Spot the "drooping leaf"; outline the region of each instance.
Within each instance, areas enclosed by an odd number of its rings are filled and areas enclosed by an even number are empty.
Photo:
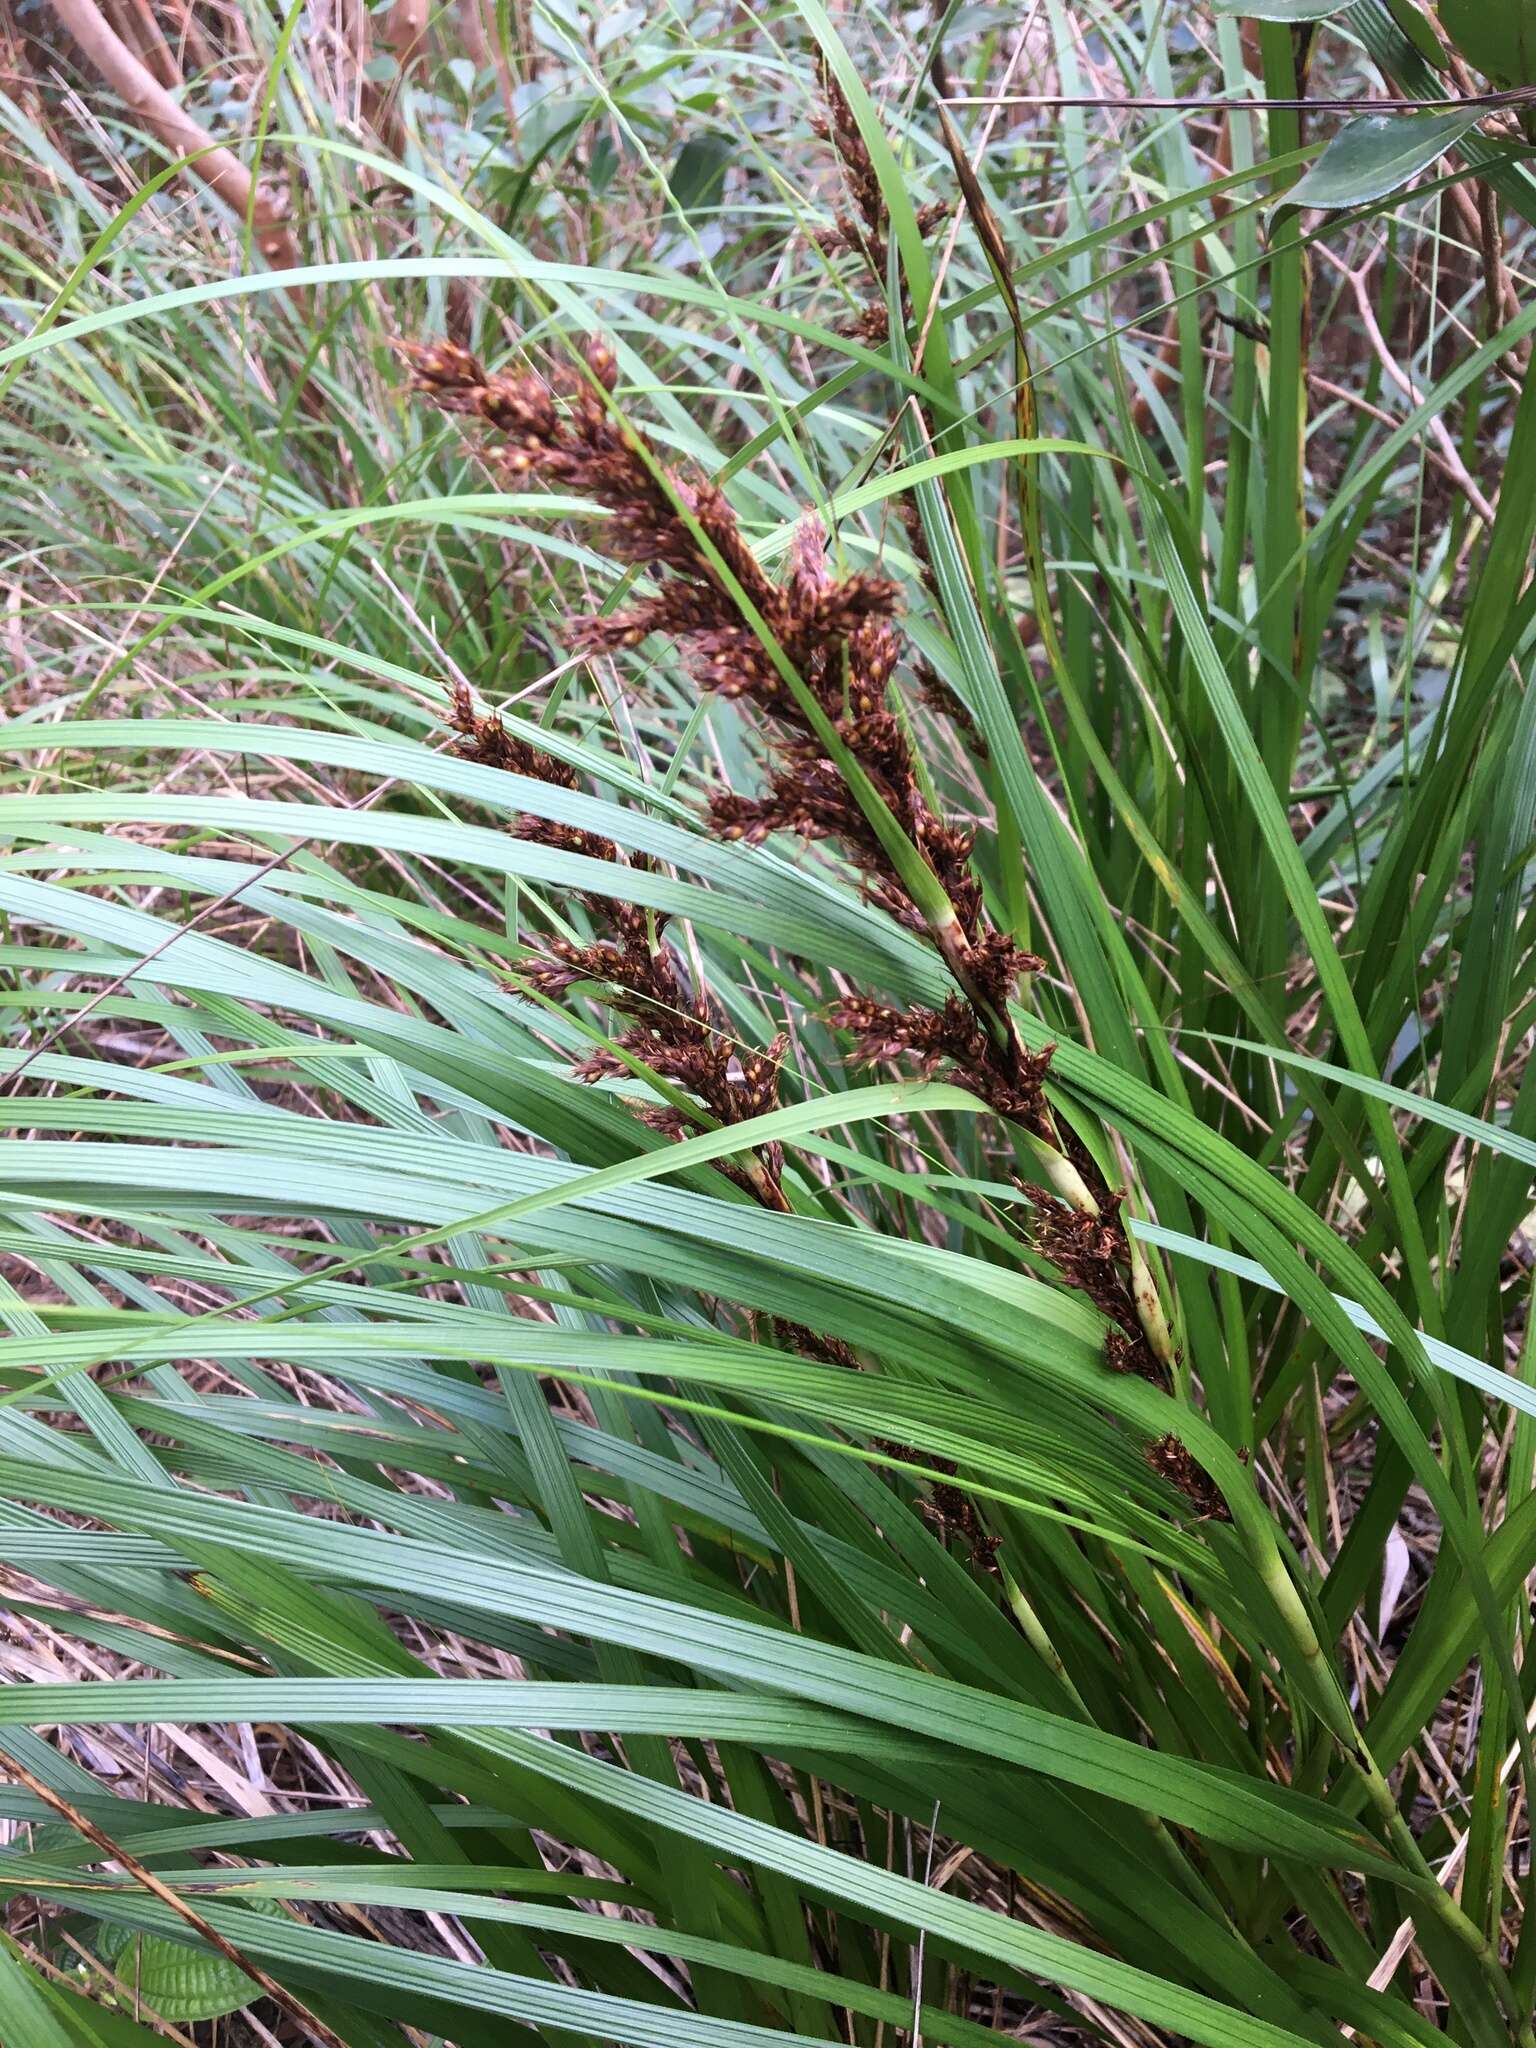
[[[1478,124],[1479,109],[1422,115],[1370,114],[1348,122],[1334,136],[1317,162],[1285,196],[1285,204],[1314,209],[1343,209],[1367,204],[1391,195],[1432,164]]]

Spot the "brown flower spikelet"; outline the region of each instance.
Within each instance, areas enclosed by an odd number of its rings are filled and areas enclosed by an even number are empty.
[[[1146,1452],[1147,1463],[1152,1470],[1175,1486],[1190,1502],[1202,1519],[1231,1522],[1231,1513],[1219,1489],[1177,1436],[1170,1433],[1151,1443]]]
[[[584,946],[556,937],[521,963],[524,982],[543,995],[557,998],[583,982],[599,986],[613,1007],[633,1020],[614,1043],[662,1076],[700,1099],[717,1122],[740,1123],[777,1107],[779,1072],[788,1039],[781,1034],[761,1053],[737,1054],[707,995],[690,993],[660,936],[663,919],[640,906],[589,893],[581,899],[596,919],[607,924],[613,936]],[[467,685],[455,687],[450,714],[463,758],[574,791],[578,780],[569,765],[507,731],[499,717],[479,714]],[[525,812],[515,822],[519,835],[617,865],[620,851],[610,839]],[[756,1181],[729,1163],[721,1169],[780,1204],[781,1147],[769,1146],[758,1150],[761,1173]],[[600,1048],[576,1064],[577,1077],[590,1081],[628,1073],[624,1059]],[[675,1136],[687,1136],[698,1123],[672,1104],[644,1111],[652,1126]]]
[[[867,1063],[890,1062],[912,1055],[927,1074],[948,1063],[959,1081],[976,1091],[996,1112],[1042,1135],[1045,1111],[1042,1089],[1054,1048],[1007,1063],[995,1041],[982,1029],[971,1006],[952,995],[940,1010],[917,1008],[903,1011],[860,996],[848,996],[832,1008],[828,1021],[853,1033],[858,1041],[857,1058]]]
[[[889,215],[873,160],[844,91],[830,66],[824,60],[819,71],[826,111],[813,121],[813,130],[833,145],[854,211],[836,210],[833,225],[814,231],[813,240],[826,255],[854,252],[861,260],[878,292],[885,293],[889,282]],[[890,312],[884,297],[863,304],[837,327],[839,333],[875,349],[884,348],[890,333]],[[918,233],[926,239],[950,214],[948,203],[936,200],[920,207],[915,214]],[[902,320],[910,319],[910,296],[904,269],[899,284]]]
[[[1104,1349],[1106,1363],[1115,1371],[1133,1374],[1166,1389],[1169,1376],[1147,1343],[1127,1277],[1128,1251],[1120,1194],[1105,1194],[1097,1217],[1037,1192],[1032,1233],[1037,1250],[1111,1323]]]

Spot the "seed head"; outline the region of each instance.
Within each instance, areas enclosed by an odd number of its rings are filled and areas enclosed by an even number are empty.
[[[1219,1489],[1177,1436],[1170,1433],[1156,1440],[1146,1448],[1146,1460],[1152,1470],[1175,1486],[1196,1510],[1201,1519],[1231,1522],[1231,1513]]]

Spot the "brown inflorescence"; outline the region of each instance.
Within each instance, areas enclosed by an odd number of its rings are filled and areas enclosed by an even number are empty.
[[[722,695],[751,701],[772,723],[775,756],[766,794],[755,798],[721,791],[711,803],[714,821],[726,837],[757,841],[780,829],[838,842],[863,870],[872,894],[909,926],[923,921],[785,673],[791,671],[925,858],[953,904],[960,932],[989,1000],[1003,997],[1023,967],[999,933],[981,933],[981,892],[970,867],[972,834],[938,817],[924,797],[906,728],[886,701],[902,648],[895,630],[897,587],[882,576],[830,574],[820,525],[807,521],[796,539],[790,576],[776,583],[759,564],[719,488],[675,473],[609,407],[615,359],[601,343],[587,350],[587,374],[569,370],[547,380],[531,374],[490,373],[456,344],[403,345],[416,390],[451,412],[477,415],[501,435],[493,458],[504,472],[572,489],[606,508],[605,545],[619,560],[653,570],[659,588],[627,608],[570,622],[575,642],[592,653],[633,647],[654,632],[684,643],[702,684]]]
[[[1171,1432],[1153,1442],[1146,1451],[1147,1462],[1153,1471],[1176,1487],[1204,1519],[1230,1522],[1231,1513],[1220,1491],[1179,1438]]]
[[[947,1476],[929,1480],[929,1499],[921,1504],[943,1539],[954,1533],[965,1545],[976,1568],[989,1574],[997,1574],[996,1557],[1003,1540],[987,1528],[973,1498],[950,1481],[959,1474],[955,1462],[936,1454],[920,1452],[896,1440],[872,1438],[872,1448],[899,1464],[923,1466]]]
[[[718,487],[680,474],[616,412],[616,359],[600,342],[589,346],[584,365],[546,379],[526,372],[487,372],[464,349],[405,344],[416,389],[449,412],[477,416],[500,435],[494,457],[504,474],[573,490],[606,509],[605,546],[621,562],[650,571],[653,588],[622,610],[571,622],[577,643],[593,654],[631,647],[657,632],[682,642],[704,687],[751,704],[761,717],[771,753],[765,793],[716,792],[711,818],[724,837],[756,842],[779,830],[835,842],[858,868],[869,896],[937,947],[959,988],[940,1009],[897,1009],[852,993],[832,1013],[866,1060],[916,1059],[929,1073],[942,1066],[1055,1157],[1054,1181],[1069,1197],[1039,1196],[1035,1239],[1043,1255],[1108,1319],[1107,1362],[1166,1387],[1171,1382],[1168,1334],[1139,1307],[1121,1205],[1083,1145],[1057,1124],[1043,1093],[1053,1051],[1027,1052],[1008,1013],[1020,977],[1044,966],[990,920],[971,862],[972,832],[938,815],[924,791],[906,725],[888,700],[900,657],[895,584],[873,574],[832,575],[820,526],[807,520],[796,539],[789,575],[777,583],[759,563]],[[591,981],[632,1023],[617,1044],[702,1103],[721,1122],[738,1122],[774,1104],[780,1046],[739,1061],[705,991],[689,987],[651,912],[604,900],[611,938],[583,947],[556,940],[530,969],[530,980],[548,994]],[[918,903],[827,744],[829,727],[933,875],[946,905],[940,923]],[[572,787],[570,773],[465,705],[455,707],[464,745],[478,759]],[[560,846],[615,861],[616,849],[575,827],[527,819],[521,828]],[[777,1148],[765,1148],[742,1182],[770,1206],[785,1207]],[[1159,1467],[1206,1514],[1208,1492],[1166,1456]],[[591,1078],[623,1071],[622,1059],[599,1052],[580,1069]],[[674,1109],[651,1112],[662,1128],[685,1129],[687,1119]],[[861,208],[870,191],[861,174],[852,180]]]
[[[739,1124],[777,1107],[779,1069],[788,1041],[781,1034],[763,1052],[739,1051],[706,992],[687,985],[676,955],[663,939],[664,917],[618,898],[587,893],[580,899],[610,935],[585,946],[555,937],[521,963],[524,982],[545,996],[562,995],[578,984],[592,984],[630,1023],[614,1044],[703,1104],[714,1121]],[[566,789],[577,787],[570,765],[507,731],[499,717],[477,713],[470,691],[461,684],[455,691],[451,715],[463,757]],[[581,828],[524,812],[515,823],[519,836],[610,863],[622,859],[613,841]],[[772,1207],[786,1207],[781,1189],[782,1149],[772,1144],[756,1149],[756,1171],[721,1167]],[[619,1053],[600,1047],[576,1065],[577,1075],[588,1081],[617,1076],[631,1070]],[[687,1135],[704,1121],[669,1103],[642,1112],[649,1124],[674,1136]]]
[[[919,697],[929,709],[951,721],[964,736],[973,755],[982,763],[990,759],[990,749],[973,715],[949,681],[945,679],[927,662],[918,662],[915,670]],[[920,523],[915,527],[908,521],[909,538],[920,567],[927,573],[931,567]],[[910,500],[903,499],[904,518],[910,506]]]
[[[864,259],[882,290],[885,286],[888,257],[888,210],[873,160],[847,97],[830,66],[824,60],[819,71],[826,112],[813,120],[814,131],[830,142],[838,158],[853,210],[837,212],[834,226],[817,233],[817,244],[829,253],[844,249],[855,249]],[[917,209],[916,218],[920,234],[929,235],[950,215],[947,203],[934,200]]]
[[[1074,1209],[1064,1202],[1046,1197],[1037,1198],[1033,1232],[1035,1245],[1073,1287],[1084,1294],[1112,1325],[1105,1342],[1106,1361],[1117,1371],[1133,1373],[1158,1385],[1166,1385],[1166,1374],[1147,1343],[1125,1273],[1125,1235],[1119,1195],[1109,1195],[1096,1216]]]
[[[888,342],[890,329],[888,310],[882,302],[872,301],[861,306],[857,312],[840,321],[835,330],[841,336],[855,341],[870,349],[880,349]]]
[[[830,142],[837,155],[853,211],[838,211],[833,228],[818,233],[818,244],[829,252],[845,248],[858,250],[883,287],[887,261],[887,210],[871,155],[845,94],[831,67],[823,61],[819,70],[826,111],[813,120],[814,131]]]
[[[852,250],[861,257],[875,290],[888,291],[891,256],[891,222],[879,176],[844,90],[826,62],[822,64],[820,85],[826,111],[810,124],[835,149],[853,210],[838,209],[832,226],[816,229],[815,244],[828,257]],[[891,311],[883,297],[866,301],[837,327],[839,333],[869,348],[884,348],[891,335]],[[918,233],[926,239],[951,213],[943,199],[918,208]],[[911,318],[911,301],[903,269],[897,287],[903,320]],[[928,547],[920,538],[917,557],[928,568]]]
[[[1010,1056],[1008,1047],[983,1028],[973,1007],[959,996],[950,996],[939,1011],[917,1006],[904,1011],[862,996],[849,996],[834,1006],[829,1016],[836,1027],[850,1031],[857,1041],[857,1057],[866,1063],[897,1062],[912,1056],[929,1075],[946,1066],[960,1083],[973,1090],[996,1111],[1042,1138],[1054,1137],[1042,1089],[1054,1048]]]

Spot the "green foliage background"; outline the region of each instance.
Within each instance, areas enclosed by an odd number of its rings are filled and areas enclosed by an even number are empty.
[[[1247,11],[1109,0],[923,13],[547,1],[434,28],[412,64],[349,71],[310,18],[246,9],[187,102],[287,186],[307,268],[270,273],[91,84],[90,122],[26,45],[4,126],[7,534],[0,1055],[0,1535],[18,1644],[47,1629],[62,1679],[19,1657],[0,1696],[1,1886],[17,1939],[0,1951],[0,2038],[117,2047],[255,1999],[167,1904],[60,1818],[35,1781],[108,1834],[346,2043],[549,2041],[724,2048],[779,2041],[1180,2040],[1227,2048],[1532,2042],[1528,1573],[1536,1562],[1536,1372],[1527,1350],[1536,787],[1532,183],[1518,107],[1340,121],[1284,102],[1461,93],[1399,0]],[[617,666],[570,659],[564,622],[618,595],[599,527],[544,490],[498,491],[471,436],[407,403],[391,341],[456,331],[493,360],[611,338],[624,406],[681,466],[723,480],[761,560],[782,563],[809,507],[844,565],[898,576],[909,648],[953,693],[947,714],[897,680],[938,797],[978,828],[976,862],[997,919],[1047,958],[1017,1025],[1031,1047],[1056,1042],[1051,1102],[1126,1191],[1134,1235],[1163,1273],[1181,1355],[1171,1395],[1106,1369],[1102,1320],[1033,1247],[1028,1156],[952,1081],[856,1072],[825,1011],[840,989],[939,1002],[944,970],[825,847],[726,845],[701,822],[708,788],[759,781],[761,734],[660,642]],[[517,967],[539,934],[586,934],[578,890],[664,910],[745,1050],[791,1032],[781,1111],[672,1145],[643,1123],[644,1080],[584,1086],[568,1067],[612,1026],[600,1004],[535,1000]],[[71,1732],[247,1726],[266,1779],[246,1812],[104,1779]],[[870,278],[815,238],[846,202],[818,119],[822,63],[841,82],[880,179],[891,228],[884,341],[861,318]],[[575,794],[457,759],[442,720],[456,682],[579,771]],[[941,44],[953,113],[1007,247],[1007,292],[960,201],[929,69]],[[719,1168],[751,1141],[783,1143],[793,1214],[765,1214]],[[1171,1431],[1218,1486],[1233,1519],[1197,1519],[1144,1455]],[[524,810],[581,823],[643,860],[592,864],[508,829]],[[965,1490],[1000,1545],[995,1573],[932,1510],[935,1478]],[[1273,100],[1232,117],[1078,101]],[[852,1347],[857,1373],[797,1352],[787,1322]],[[981,105],[1005,83],[1066,104]]]

